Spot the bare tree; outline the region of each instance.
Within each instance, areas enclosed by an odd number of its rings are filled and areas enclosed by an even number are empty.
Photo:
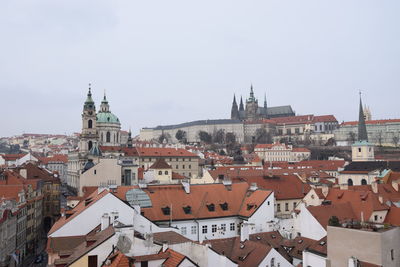
[[[225,141],[225,131],[222,129],[220,129],[216,131],[213,134],[213,138],[212,138],[214,143],[223,144]]]
[[[205,131],[199,131],[198,134],[198,136],[200,140],[201,141],[205,143],[210,144],[212,141],[212,136],[208,133]]]
[[[180,130],[178,130],[175,135],[175,137],[178,141],[182,143],[186,143],[187,139],[186,138],[186,131]]]
[[[378,131],[380,132],[376,133],[376,138],[378,142],[380,147],[382,147],[383,136],[382,131]]]
[[[356,140],[356,135],[355,133],[351,131],[351,132],[348,133],[348,138],[346,139],[352,143],[354,143]]]
[[[255,135],[255,139],[256,143],[261,144],[272,143],[272,137],[271,133],[267,132],[268,131],[264,128],[259,128],[258,130],[257,128]]]

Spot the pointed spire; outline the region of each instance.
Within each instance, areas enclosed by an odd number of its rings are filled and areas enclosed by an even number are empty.
[[[359,111],[358,131],[358,140],[361,141],[368,141],[368,136],[365,122],[365,118],[363,108],[361,96],[361,91],[359,92],[360,96]]]
[[[102,103],[108,103],[106,96],[106,89],[104,89],[104,95]]]
[[[266,92],[264,95],[264,107],[266,110],[267,106],[267,103]]]
[[[89,86],[87,96],[85,103],[85,108],[88,105],[93,105],[94,103],[93,99],[92,98],[91,87],[91,83],[89,83]]]
[[[240,102],[239,111],[244,111],[244,108],[243,99],[241,95]]]
[[[133,147],[133,142],[132,137],[131,128],[129,128],[128,137],[127,143],[127,147],[131,147],[129,148]]]
[[[239,119],[239,113],[237,104],[235,94],[234,95],[232,106],[231,113],[231,119]]]
[[[250,98],[254,98],[254,95],[253,86],[251,83],[251,87],[250,90],[251,88],[250,93]]]

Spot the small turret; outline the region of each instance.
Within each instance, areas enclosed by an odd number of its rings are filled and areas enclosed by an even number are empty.
[[[244,111],[244,108],[243,99],[241,95],[240,102],[239,111]]]
[[[106,99],[106,94],[104,91],[104,96],[102,101],[101,104],[100,108],[101,112],[110,112],[110,110],[107,98]]]
[[[127,144],[127,147],[131,148],[133,147],[133,143],[131,129],[129,129]]]

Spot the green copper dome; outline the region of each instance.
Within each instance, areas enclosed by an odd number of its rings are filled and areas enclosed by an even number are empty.
[[[97,123],[107,123],[120,124],[119,120],[117,116],[110,112],[98,112],[97,115]]]

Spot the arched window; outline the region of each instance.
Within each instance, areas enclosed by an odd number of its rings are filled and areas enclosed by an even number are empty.
[[[93,126],[93,121],[92,120],[88,120],[88,128],[92,128]]]
[[[271,258],[270,266],[271,264],[271,266],[275,266],[275,258]]]
[[[159,171],[158,174],[161,175],[162,175],[162,171]]]
[[[103,143],[104,139],[104,136],[102,131],[101,136],[101,140]]]
[[[107,132],[106,135],[106,142],[111,142],[111,136],[110,132]]]
[[[348,186],[353,186],[353,180],[352,179],[348,179]]]
[[[361,182],[362,185],[367,185],[367,183],[366,179],[362,179]]]
[[[88,150],[92,150],[91,149],[93,145],[92,141],[89,141],[88,144]]]
[[[116,134],[113,135],[114,143],[116,142]]]
[[[165,171],[165,175],[168,175],[168,171]]]
[[[119,134],[117,132],[116,139],[117,144],[119,139]]]

